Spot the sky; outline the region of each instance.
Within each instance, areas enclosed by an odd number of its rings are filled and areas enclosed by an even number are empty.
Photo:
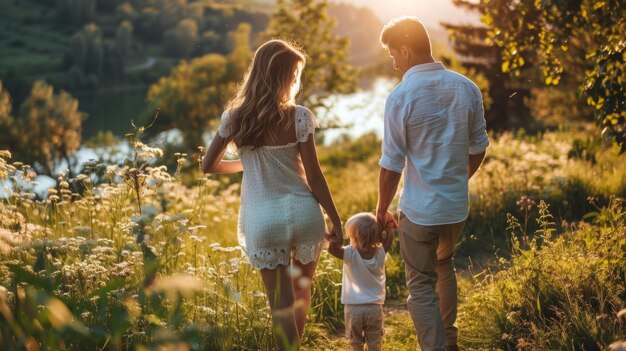
[[[337,0],[337,2],[347,3],[358,6],[363,6],[371,8],[381,21],[385,22],[394,17],[405,15],[410,15],[419,17],[424,24],[430,28],[437,29],[441,28],[438,24],[443,21],[453,23],[479,23],[478,16],[475,14],[459,8],[453,5],[452,0]]]

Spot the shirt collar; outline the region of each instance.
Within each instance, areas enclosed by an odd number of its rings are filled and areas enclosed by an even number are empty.
[[[435,61],[435,62],[420,64],[413,66],[405,72],[402,79],[404,80],[405,79],[409,76],[415,73],[425,71],[436,70],[440,70],[445,69],[444,65],[439,61]]]

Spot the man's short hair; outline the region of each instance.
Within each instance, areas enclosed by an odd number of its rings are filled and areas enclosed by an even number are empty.
[[[386,48],[400,49],[401,46],[406,46],[412,50],[416,55],[431,55],[431,45],[429,36],[424,26],[417,17],[409,16],[404,16],[390,20],[383,28],[380,37],[380,41],[383,47]]]

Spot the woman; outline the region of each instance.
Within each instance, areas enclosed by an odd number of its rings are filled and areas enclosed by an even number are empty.
[[[236,95],[228,104],[217,133],[207,150],[202,162],[202,170],[206,173],[229,173],[243,171],[238,233],[240,243],[247,255],[252,266],[260,270],[271,309],[276,341],[280,350],[299,348],[307,313],[311,300],[311,283],[323,244],[326,228],[320,204],[327,213],[332,223],[331,235],[342,237],[341,222],[318,162],[313,132],[318,125],[315,116],[309,109],[295,104],[295,98],[300,88],[300,77],[306,62],[304,52],[282,40],[270,40],[257,49],[250,67]],[[237,146],[240,160],[221,160],[225,150],[230,141]]]

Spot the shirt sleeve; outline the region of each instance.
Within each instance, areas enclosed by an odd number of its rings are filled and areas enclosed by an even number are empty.
[[[405,165],[407,150],[405,117],[403,112],[395,100],[388,98],[385,104],[384,121],[384,132],[381,152],[382,156],[379,162],[380,167],[402,174]]]
[[[228,110],[226,110],[222,113],[221,117],[220,124],[217,131],[220,136],[224,138],[228,138],[231,132],[231,128],[228,124],[229,120],[229,115]]]
[[[386,260],[386,253],[383,247],[382,246],[377,249],[376,254],[378,255],[378,259],[384,267],[384,264]],[[390,232],[388,235],[392,235]]]
[[[482,98],[479,91],[478,95],[480,98],[476,101],[469,125],[469,154],[475,155],[484,152],[489,145],[489,140],[486,128],[486,123],[484,115],[484,108]]]
[[[351,266],[353,263],[354,258],[353,251],[354,253],[354,248],[350,245],[348,245],[344,247],[344,255],[343,259],[344,265],[349,266]]]
[[[310,134],[314,134],[316,128],[319,128],[319,124],[316,117],[312,111],[305,107],[299,106],[296,110],[296,124],[297,140],[300,142],[306,142]]]

